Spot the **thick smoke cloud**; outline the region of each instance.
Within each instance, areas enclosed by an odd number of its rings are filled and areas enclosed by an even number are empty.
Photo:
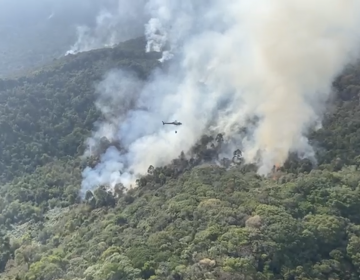
[[[88,168],[84,171],[83,192],[97,187],[100,183],[112,186],[120,182],[126,185],[132,182],[137,174],[146,173],[149,164],[157,166],[168,163],[182,151],[187,152],[206,131],[225,133],[225,140],[243,149],[245,162],[258,164],[260,174],[269,174],[274,164],[283,165],[290,152],[296,152],[303,158],[314,159],[314,152],[305,136],[310,128],[319,126],[325,103],[331,93],[331,83],[346,65],[358,57],[360,12],[360,2],[355,0],[301,0],[257,0],[251,1],[189,0],[179,1],[149,0],[144,9],[151,17],[145,25],[145,34],[148,40],[146,50],[163,51],[163,60],[170,59],[170,70],[166,73],[156,71],[149,81],[136,88],[136,104],[132,101],[130,110],[121,112],[121,121],[102,123],[89,141],[96,145],[98,137],[107,135],[107,127],[111,127],[111,138],[120,142],[125,148],[120,151],[112,147],[107,150],[100,162],[94,169]],[[134,77],[129,78],[123,71],[116,78],[123,84],[111,93],[118,102],[124,102],[128,87],[134,90]],[[257,124],[248,128],[248,133],[245,138],[239,138],[238,129],[247,125],[248,119],[258,118]],[[180,120],[183,124],[176,135],[172,126],[162,126],[161,120]],[[229,150],[223,153],[231,153],[234,146],[228,144]],[[102,94],[109,95],[108,91],[103,89]],[[102,84],[109,85],[108,78]]]
[[[104,47],[111,47],[123,41],[139,36],[143,35],[144,31],[144,24],[147,20],[144,9],[146,0],[136,0],[132,1],[124,0],[118,0],[116,1],[111,1],[105,2],[99,14],[97,15],[95,24],[93,26],[85,25],[81,25],[77,26],[77,30],[78,38],[76,42],[65,54],[74,54],[76,53]]]
[[[101,139],[105,137],[108,141],[113,142],[118,139],[119,126],[126,121],[126,115],[129,109],[134,108],[139,97],[139,93],[143,86],[143,82],[137,78],[135,74],[119,70],[115,70],[108,73],[103,81],[97,86],[96,91],[98,98],[95,104],[96,106],[101,112],[103,116],[103,120],[96,123],[95,125],[96,129],[92,137],[87,140],[87,145],[89,149],[84,156],[90,156],[93,152],[97,152],[98,144],[101,143]]]

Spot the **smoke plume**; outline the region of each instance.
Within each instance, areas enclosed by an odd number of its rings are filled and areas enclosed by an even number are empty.
[[[121,42],[143,35],[144,31],[144,23],[147,19],[144,12],[144,7],[147,0],[136,0],[132,1],[124,0],[117,0],[115,4],[114,1],[109,1],[107,7],[104,7],[97,16],[94,26],[82,25],[77,26],[77,35],[78,37],[76,43],[67,51],[65,55],[77,53],[105,47],[112,47]]]
[[[115,138],[124,146],[123,150],[109,148],[95,168],[87,168],[84,173],[83,190],[96,188],[99,182],[111,185],[121,182],[127,184],[134,181],[135,176],[146,172],[150,164],[157,166],[167,164],[182,151],[187,152],[205,132],[224,133],[226,141],[241,147],[246,163],[257,163],[259,174],[268,174],[274,165],[281,166],[286,160],[290,152],[297,152],[303,158],[314,158],[314,152],[306,137],[309,129],[319,125],[326,101],[331,93],[332,82],[345,66],[358,57],[360,12],[360,2],[355,0],[294,0],[252,1],[188,0],[180,1],[148,0],[144,11],[152,18],[144,25],[147,42],[146,51],[163,51],[162,61],[167,59],[171,66],[167,73],[157,70],[146,83],[142,83],[122,72],[116,77],[122,86],[102,90],[101,94],[105,96],[111,92],[112,98],[121,104],[125,102],[127,108],[112,118],[98,127],[90,141],[98,144],[98,137],[107,135],[110,126],[110,138]],[[258,120],[248,131],[246,138],[240,138],[238,130],[255,116]],[[183,123],[175,135],[173,126],[163,126],[161,120],[168,121],[178,120]],[[130,106],[124,98],[130,91],[135,91]],[[112,82],[105,78],[103,85],[109,86]],[[103,103],[103,112],[109,113]],[[224,153],[234,151],[230,149]]]

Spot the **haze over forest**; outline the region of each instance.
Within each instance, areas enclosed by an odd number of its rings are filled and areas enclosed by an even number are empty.
[[[0,46],[0,77],[13,74],[23,70],[27,70],[45,64],[63,56],[67,51],[74,52],[103,47],[109,44],[118,43],[127,39],[142,35],[143,33],[139,26],[134,26],[131,21],[134,16],[132,9],[137,8],[136,1],[132,1],[130,10],[128,1],[108,0],[82,0],[74,1],[66,0],[62,1],[50,0],[16,0],[12,1],[0,0],[0,34],[2,42]],[[134,27],[128,27],[130,23]]]
[[[131,0],[0,0],[0,279],[43,280],[186,280],[285,279],[289,280],[360,279],[360,215],[360,78],[360,2],[356,0],[271,0],[226,0]],[[181,121],[180,127],[161,122]]]

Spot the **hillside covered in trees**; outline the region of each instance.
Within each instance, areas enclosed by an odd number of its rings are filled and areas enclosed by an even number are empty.
[[[360,275],[360,156],[360,66],[349,67],[334,83],[337,93],[329,107],[321,129],[311,134],[310,138],[317,151],[318,166],[312,166],[310,162],[293,157],[271,178],[257,176],[254,166],[243,164],[236,156],[225,164],[227,169],[211,163],[221,142],[221,135],[204,135],[192,151],[193,157],[187,160],[179,150],[179,157],[167,166],[149,167],[148,173],[138,180],[137,187],[126,192],[118,187],[113,195],[102,188],[87,193],[85,201],[81,202],[78,196],[81,180],[81,172],[87,163],[80,159],[84,149],[84,141],[90,135],[94,123],[100,116],[94,105],[94,85],[108,71],[115,68],[131,69],[144,79],[158,65],[158,53],[144,53],[145,39],[139,38],[124,43],[112,49],[102,49],[65,57],[20,78],[0,80],[0,210],[0,279],[55,280],[84,280],[150,279],[154,280],[211,279],[217,280],[244,279],[344,279],[359,279]]]

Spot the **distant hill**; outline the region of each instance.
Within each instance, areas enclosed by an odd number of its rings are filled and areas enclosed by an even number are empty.
[[[50,62],[54,59],[63,56],[68,49],[76,40],[76,31],[75,26],[68,26],[71,30],[64,30],[64,26],[60,25],[56,26],[49,26],[45,25],[32,28],[33,29],[24,30],[15,26],[0,26],[0,38],[4,43],[0,44],[0,77],[6,77],[14,73],[20,73],[31,68],[43,65]]]
[[[10,1],[0,1],[0,78],[3,78],[14,73],[18,73],[50,62],[55,58],[61,57],[77,41],[77,33],[76,26],[85,24],[91,26],[93,26],[100,8],[106,4],[110,4],[114,5],[115,1],[113,0],[102,1],[98,0],[79,0],[75,1],[65,0],[60,1],[48,0],[14,0]]]

